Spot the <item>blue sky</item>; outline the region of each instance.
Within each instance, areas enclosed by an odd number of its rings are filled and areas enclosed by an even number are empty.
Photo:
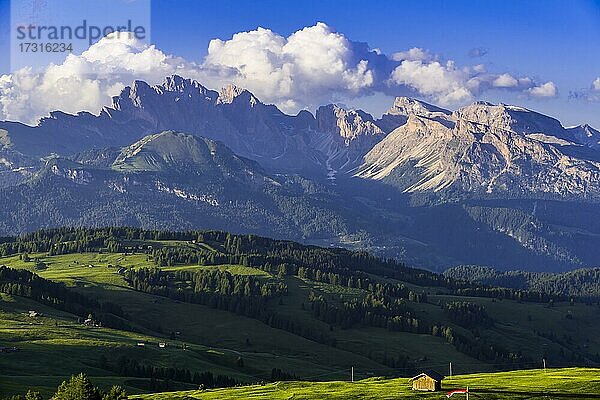
[[[151,40],[163,52],[201,63],[206,54],[209,41],[214,38],[229,39],[237,32],[253,30],[260,26],[268,28],[284,37],[321,20],[351,41],[364,42],[388,55],[415,47],[419,47],[439,56],[441,60],[453,60],[459,67],[484,63],[489,71],[533,78],[540,82],[553,81],[558,89],[557,98],[533,98],[516,91],[488,90],[476,94],[477,99],[518,104],[559,117],[565,125],[588,122],[600,128],[600,102],[570,96],[571,92],[588,90],[594,80],[600,76],[600,0],[562,1],[555,0],[537,1],[426,1],[422,0],[408,1],[264,1],[154,0],[152,4]],[[8,49],[9,35],[8,27],[9,1],[0,0],[0,73],[9,73]],[[350,105],[361,106],[374,113],[381,113],[391,99],[382,95],[347,99]],[[485,49],[486,55],[474,58],[468,54],[475,48]]]

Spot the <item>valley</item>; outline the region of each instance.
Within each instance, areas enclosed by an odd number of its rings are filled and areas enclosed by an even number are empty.
[[[0,6],[0,400],[123,400],[332,399],[600,400],[600,93],[599,0],[486,2],[474,1],[324,1],[4,0]]]

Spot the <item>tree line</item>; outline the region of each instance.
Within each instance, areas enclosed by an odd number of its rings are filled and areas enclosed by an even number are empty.
[[[136,270],[130,268],[124,272],[124,278],[133,289],[147,293],[189,303],[201,304],[214,308],[252,317],[260,316],[264,312],[267,299],[287,294],[287,286],[281,282],[275,282],[262,281],[253,276],[237,275],[216,269],[193,271],[179,271],[169,272],[158,269],[141,268]]]
[[[600,268],[583,268],[561,273],[533,272],[516,270],[512,271],[498,271],[489,267],[469,265],[456,267],[447,270],[444,275],[453,279],[468,281],[473,285],[484,285],[507,288],[523,292],[534,292],[546,294],[546,296],[538,301],[547,301],[550,296],[555,299],[559,298],[564,300],[575,299],[582,300],[586,302],[600,302]]]
[[[137,270],[129,269],[124,272],[124,278],[132,288],[147,293],[189,303],[200,304],[217,309],[256,319],[276,329],[282,329],[310,340],[329,345],[335,345],[335,340],[322,331],[314,329],[274,311],[268,305],[269,300],[287,295],[287,286],[282,282],[271,282],[257,278],[253,276],[237,275],[216,269],[192,271],[179,271],[169,272],[157,268],[153,269],[142,268]]]
[[[177,240],[187,242],[173,246],[152,242],[152,248],[143,245],[142,249],[157,266],[238,264],[260,269],[278,277],[291,276],[365,291],[366,295],[357,300],[337,301],[314,295],[309,301],[310,312],[319,320],[344,328],[360,325],[380,327],[388,330],[431,334],[442,337],[461,351],[483,360],[521,360],[520,354],[512,354],[504,348],[488,343],[477,335],[476,328],[489,326],[493,322],[482,307],[462,302],[441,306],[448,319],[453,323],[471,330],[472,336],[461,333],[441,322],[421,320],[411,309],[410,303],[428,302],[426,293],[409,289],[402,283],[392,283],[392,279],[430,288],[449,295],[485,297],[537,302],[548,302],[559,297],[528,290],[495,287],[470,283],[422,270],[410,268],[394,260],[382,260],[367,253],[341,249],[307,246],[292,242],[264,238],[253,235],[236,235],[219,231],[163,232],[129,228],[73,229],[63,228],[55,230],[44,230],[2,241],[0,251],[9,252],[25,250],[31,252],[45,251],[60,252],[95,251],[128,251],[144,240]],[[295,319],[276,312],[272,300],[282,299],[288,290],[282,280],[271,281],[250,276],[235,275],[216,269],[197,271],[181,270],[172,272],[154,269],[124,270],[124,276],[131,287],[137,290],[185,302],[201,304],[257,319],[268,325],[327,345],[336,346],[336,340],[325,331],[303,324]]]
[[[125,390],[119,386],[112,386],[109,390],[104,391],[94,385],[88,377],[84,374],[73,375],[69,381],[63,381],[58,387],[56,391],[50,398],[52,400],[127,400],[128,396]],[[2,400],[44,400],[44,397],[38,391],[30,390],[23,395],[13,395],[2,398]]]
[[[193,384],[207,388],[224,387],[238,386],[240,382],[235,379],[225,375],[214,375],[211,371],[197,372],[193,372],[186,368],[166,367],[161,367],[140,362],[134,359],[130,359],[124,356],[120,356],[117,360],[115,364],[111,369],[121,376],[150,378],[151,386],[154,381],[154,386],[160,385],[159,381],[168,382],[177,382]],[[105,368],[107,367],[105,362]]]
[[[451,344],[459,351],[479,360],[500,365],[512,364],[516,368],[520,368],[526,365],[531,360],[527,358],[519,351],[513,352],[496,343],[491,343],[476,335],[474,339],[468,337],[456,331],[453,327],[444,325],[433,325],[431,335],[443,338],[447,343]]]
[[[116,329],[131,330],[125,321],[126,315],[119,305],[109,302],[101,302],[68,288],[64,284],[51,281],[29,271],[21,269],[15,269],[0,265],[0,292],[28,298],[45,305],[71,313],[85,318],[91,313],[96,321],[100,322],[104,325]]]
[[[151,230],[129,227],[109,227],[105,228],[68,228],[44,229],[10,238],[3,238],[0,242],[0,256],[22,253],[46,252],[50,254],[62,254],[105,250],[113,252],[126,252],[131,246],[127,243],[149,240],[156,241],[175,240],[206,244],[209,246],[160,246],[145,251],[151,254],[157,266],[184,264],[212,265],[223,264],[237,264],[273,270],[277,273],[297,275],[298,269],[302,267],[341,275],[350,275],[368,274],[391,278],[416,285],[443,288],[457,295],[512,299],[521,301],[542,302],[565,299],[555,293],[544,293],[544,286],[521,289],[496,287],[483,283],[468,282],[428,271],[409,267],[393,259],[381,259],[363,251],[354,251],[337,248],[325,248],[303,245],[290,241],[270,239],[254,235],[236,235],[221,231],[192,231],[182,232]]]
[[[424,323],[417,318],[402,299],[391,299],[371,294],[367,294],[362,300],[345,301],[337,304],[327,300],[321,295],[310,292],[309,297],[310,308],[314,317],[330,324],[339,325],[343,330],[359,325],[377,327],[395,331],[418,333],[428,333],[429,330]]]
[[[478,304],[463,301],[459,302],[455,301],[444,304],[443,309],[445,313],[451,321],[466,328],[485,327],[489,327],[493,325],[493,320],[487,313],[485,306]]]

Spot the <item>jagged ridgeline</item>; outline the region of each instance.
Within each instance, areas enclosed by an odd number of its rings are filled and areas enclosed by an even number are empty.
[[[137,80],[96,115],[84,112],[73,115],[55,111],[34,126],[0,121],[0,235],[14,235],[46,227],[73,226],[136,226],[146,229],[215,229],[288,239],[313,244],[361,249],[437,271],[459,265],[484,265],[506,270],[555,271],[600,265],[600,253],[593,250],[600,245],[600,132],[587,125],[566,128],[556,119],[521,107],[480,102],[452,111],[410,98],[398,97],[379,120],[365,112],[329,104],[318,108],[314,115],[307,111],[288,116],[272,105],[264,104],[249,91],[229,85],[217,93],[192,80],[172,75],[155,87]]]
[[[28,360],[35,358],[38,374],[46,377],[39,386],[49,391],[73,372],[85,372],[101,384],[123,384],[129,393],[225,386],[269,380],[343,378],[351,366],[357,366],[357,378],[376,375],[411,376],[425,364],[443,370],[451,360],[455,373],[536,367],[542,356],[555,366],[590,365],[599,362],[600,343],[593,330],[599,325],[596,296],[579,297],[487,285],[455,279],[362,252],[338,248],[310,246],[252,235],[238,235],[220,231],[164,231],[122,227],[104,228],[65,228],[44,230],[0,239],[0,344],[7,354],[0,359],[0,381],[27,387]]]

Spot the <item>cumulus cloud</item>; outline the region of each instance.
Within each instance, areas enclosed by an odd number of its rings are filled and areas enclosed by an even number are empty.
[[[536,97],[543,98],[547,98],[556,97],[557,93],[557,89],[555,83],[550,81],[543,84],[529,88],[528,91],[531,96]]]
[[[232,82],[256,92],[258,96],[283,106],[291,111],[307,105],[313,105],[335,94],[354,96],[368,92],[372,89],[375,83],[375,66],[370,63],[381,54],[349,40],[343,35],[334,31],[323,22],[316,25],[302,29],[285,38],[268,29],[260,28],[253,31],[237,33],[229,40],[214,39],[209,43],[207,55],[202,65],[204,69],[211,71],[219,71],[219,83]]]
[[[177,73],[188,75],[198,75],[196,66],[180,58],[169,56],[152,46],[145,45],[129,35],[110,35],[102,39],[80,55],[69,54],[61,65],[50,64],[42,73],[35,73],[29,68],[24,68],[12,74],[0,76],[0,118],[28,123],[33,123],[55,109],[71,113],[82,111],[98,112],[103,105],[110,104],[112,96],[116,95],[134,79],[141,79],[153,84],[162,81],[166,75]]]
[[[414,47],[406,51],[399,52],[393,53],[391,58],[396,61],[410,60],[411,61],[433,61],[436,57],[428,51],[421,48]]]
[[[593,90],[598,91],[600,91],[600,77],[596,78],[592,84],[592,86]]]
[[[551,97],[556,95],[556,86],[551,82],[541,84],[529,77],[487,72],[485,65],[457,66],[453,60],[447,60],[424,49],[414,47],[388,56],[364,43],[352,41],[322,22],[299,30],[286,37],[265,28],[236,33],[229,40],[215,39],[210,41],[205,59],[199,64],[163,52],[152,45],[144,44],[126,35],[109,35],[79,55],[71,54],[59,65],[51,64],[39,73],[27,68],[0,77],[0,118],[33,123],[55,109],[71,113],[82,111],[98,112],[102,106],[110,104],[111,98],[136,78],[152,84],[160,83],[167,75],[177,74],[198,80],[207,87],[216,88],[232,83],[250,90],[262,101],[275,104],[287,112],[294,112],[332,101],[338,102],[379,92],[389,95],[415,95],[445,105],[466,103],[489,89],[512,90],[539,97]]]
[[[472,96],[468,83],[469,74],[468,70],[463,70],[455,68],[454,63],[449,61],[445,64],[436,61],[428,63],[418,60],[405,60],[392,72],[391,79],[392,83],[398,85],[405,85],[413,88],[418,92],[426,96],[435,98],[442,104],[450,104],[469,100]]]
[[[515,87],[519,85],[519,81],[508,73],[506,73],[499,75],[493,82],[493,87],[510,88]]]
[[[427,97],[445,106],[449,106],[467,102],[477,97],[487,90],[492,88],[516,91],[539,97],[553,97],[556,93],[556,87],[550,82],[554,90],[554,95],[541,96],[545,91],[549,91],[549,87],[537,87],[534,79],[526,76],[520,77],[515,77],[507,73],[499,74],[488,72],[484,64],[462,67],[457,67],[454,61],[450,60],[443,63],[437,60],[425,59],[411,59],[407,53],[407,59],[401,61],[391,74],[389,84],[394,90],[405,86],[411,88],[418,95]],[[419,54],[413,50],[412,54]]]

